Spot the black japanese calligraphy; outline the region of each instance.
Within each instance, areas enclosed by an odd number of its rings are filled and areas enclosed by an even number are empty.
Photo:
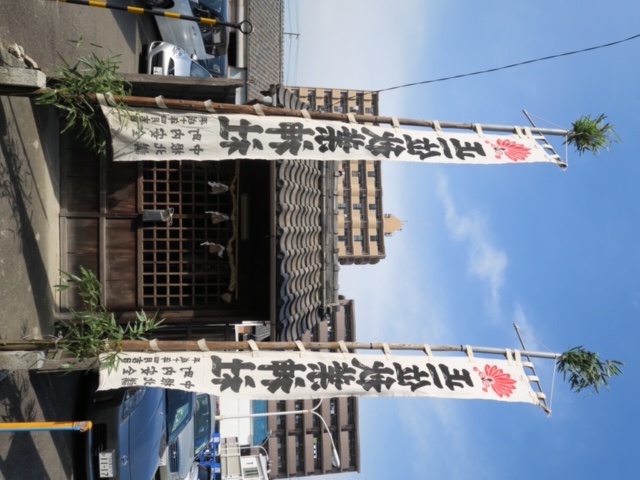
[[[238,393],[243,384],[243,380],[240,375],[243,370],[253,371],[256,367],[252,362],[245,362],[235,357],[231,362],[223,362],[221,358],[215,355],[211,357],[212,363],[212,372],[215,378],[210,381],[216,385],[220,385],[222,391],[230,389],[234,392]],[[247,375],[244,379],[244,383],[246,387],[255,388],[255,384],[254,379]],[[229,371],[227,373],[222,371]]]
[[[305,376],[311,383],[311,388],[315,391],[321,389],[326,390],[330,385],[341,391],[344,384],[349,385],[355,381],[355,376],[356,370],[344,362],[333,361],[330,365],[320,361],[316,364],[309,364],[309,367],[312,371]]]
[[[314,150],[312,142],[304,139],[304,135],[314,135],[314,130],[307,128],[306,130],[301,122],[281,122],[278,128],[268,128],[266,131],[267,134],[272,134],[279,135],[283,142],[273,142],[269,143],[270,147],[275,150],[277,154],[282,155],[286,152],[297,155],[301,147],[305,150]]]
[[[358,132],[356,128],[349,129],[346,125],[339,128],[328,126],[326,128],[317,126],[316,131],[320,134],[315,136],[315,141],[320,144],[319,151],[323,153],[327,151],[335,152],[339,148],[346,153],[350,153],[352,149],[357,150],[364,145],[365,136]]]
[[[267,365],[259,365],[257,370],[268,371],[272,372],[274,378],[270,380],[262,380],[261,383],[266,386],[269,391],[273,393],[281,389],[284,393],[290,393],[293,385],[303,387],[305,386],[304,378],[296,377],[296,372],[304,372],[308,368],[302,364],[298,364],[290,359],[282,361],[273,360]]]

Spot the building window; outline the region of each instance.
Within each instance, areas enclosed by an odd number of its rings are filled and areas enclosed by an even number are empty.
[[[286,449],[284,446],[284,438],[280,435],[276,435],[277,451],[277,458],[278,470],[281,472],[286,472]]]
[[[338,237],[338,241],[346,242],[347,238],[346,235],[339,235]]]
[[[338,208],[339,209],[344,209],[346,208],[346,204],[344,202],[340,202],[340,204],[339,202],[337,206]]]
[[[378,236],[377,235],[374,235],[370,236],[370,241],[375,242],[377,242],[378,238]]]
[[[294,417],[294,423],[296,428],[298,428],[302,426],[302,419],[303,415],[301,414],[295,414]],[[303,409],[303,404],[301,400],[296,400],[294,403],[294,410],[298,411]]]
[[[361,235],[354,235],[354,241],[361,241],[363,240],[363,236]]]
[[[351,175],[355,177],[359,177],[360,175],[360,171],[358,170],[353,170],[351,173]]]
[[[373,108],[369,107],[365,108],[365,113],[368,114],[372,114],[374,113]]]
[[[354,210],[360,210],[362,208],[362,204],[360,203],[354,203],[352,206]]]
[[[304,469],[304,452],[302,443],[300,435],[295,435],[295,463],[297,472],[302,472]]]

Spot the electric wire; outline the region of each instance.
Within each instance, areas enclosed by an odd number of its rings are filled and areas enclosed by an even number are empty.
[[[382,92],[390,91],[420,85],[436,83],[445,81],[490,73],[544,61],[578,54],[596,50],[614,46],[640,38],[640,33],[632,36],[619,40],[582,49],[536,58],[507,65],[468,73],[460,74],[433,79],[409,83],[371,91],[378,94]],[[338,100],[327,107],[330,108],[340,104],[340,100]],[[348,101],[357,97],[349,97]]]
[[[630,41],[635,39],[640,38],[640,33],[627,38],[608,43],[577,50],[547,56],[498,67],[492,68],[469,73],[461,74],[416,82],[386,88],[374,91],[378,93],[419,85],[441,82],[449,80],[473,76],[504,70],[548,60],[577,54],[613,46]]]

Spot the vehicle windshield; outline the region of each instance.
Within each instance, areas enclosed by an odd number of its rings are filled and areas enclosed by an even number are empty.
[[[210,441],[212,420],[211,415],[211,404],[209,395],[198,395],[196,398],[196,409],[194,423],[194,435],[195,439],[194,448],[195,448],[194,455],[198,455],[202,451],[208,446]]]
[[[208,78],[212,75],[202,66],[195,62],[191,62],[190,75],[192,77]]]
[[[194,394],[190,392],[168,389],[166,392],[166,402],[167,414],[166,418],[167,432],[167,443],[169,444],[173,441],[188,422],[192,415]]]
[[[225,0],[199,0],[200,4],[215,12],[222,13],[223,13],[224,4]]]

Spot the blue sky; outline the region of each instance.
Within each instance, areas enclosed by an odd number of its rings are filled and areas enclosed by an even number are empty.
[[[345,266],[340,273],[341,294],[355,299],[358,341],[449,343],[514,348],[519,346],[512,324],[521,326],[528,349],[561,351],[582,344],[604,356],[625,361],[624,374],[600,395],[573,394],[554,372],[552,362],[536,363],[548,397],[553,392],[551,418],[531,405],[480,401],[421,399],[365,399],[361,401],[361,476],[344,474],[338,478],[523,478],[626,478],[633,475],[637,453],[635,403],[640,394],[635,342],[640,337],[639,164],[635,144],[640,108],[638,55],[640,38],[620,45],[489,74],[380,94],[381,115],[451,121],[527,125],[521,110],[525,107],[539,126],[568,128],[579,115],[606,113],[623,141],[597,156],[569,151],[566,172],[550,164],[494,166],[454,166],[405,163],[383,165],[384,209],[406,221],[403,230],[387,240],[387,258],[376,266]],[[611,42],[640,33],[640,3],[631,0],[540,2],[402,1],[288,0],[285,30],[301,36],[285,40],[285,82],[294,85],[374,89],[486,69]],[[566,156],[560,140],[553,140],[559,154]]]

